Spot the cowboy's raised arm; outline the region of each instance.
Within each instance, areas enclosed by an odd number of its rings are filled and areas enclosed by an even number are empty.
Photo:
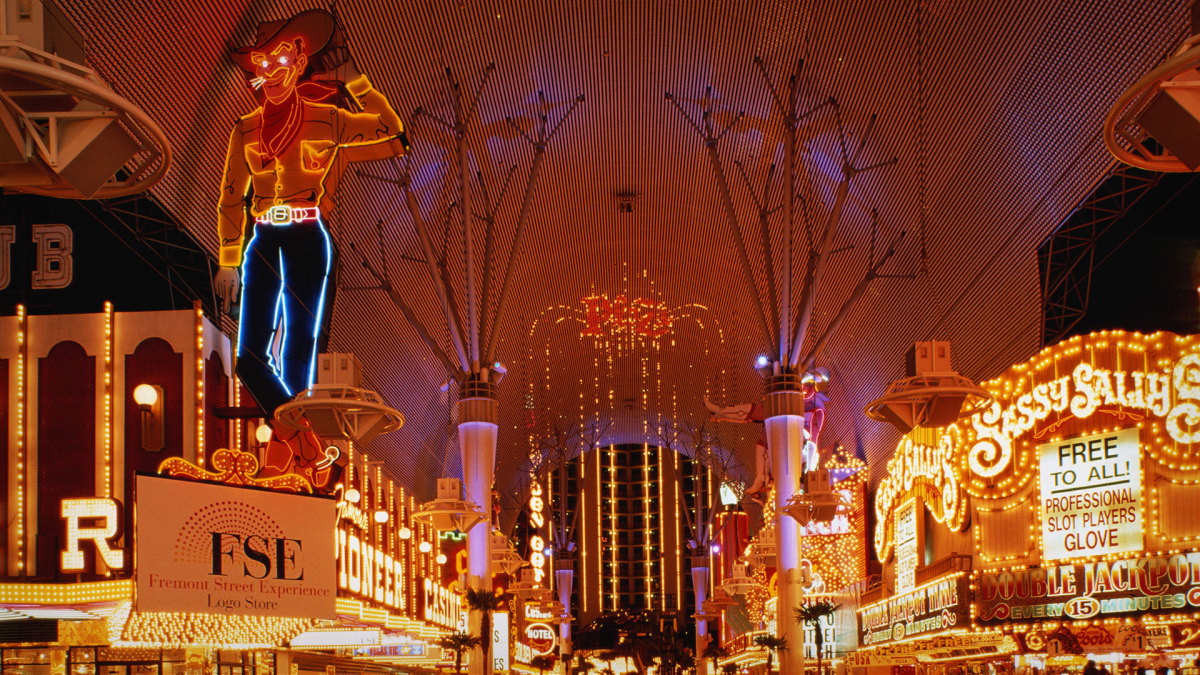
[[[384,95],[373,88],[365,75],[361,75],[346,84],[347,90],[357,99],[363,110],[360,114],[338,109],[339,146],[356,146],[373,144],[395,139],[399,139],[404,147],[396,149],[396,154],[406,153],[409,149],[402,122]]]

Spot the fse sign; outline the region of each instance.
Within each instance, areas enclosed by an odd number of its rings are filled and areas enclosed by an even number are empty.
[[[335,618],[336,578],[333,537],[313,524],[334,523],[336,507],[331,499],[139,475],[136,484],[136,604],[139,611],[195,612],[255,616]]]
[[[1118,431],[1063,440],[1040,445],[1043,559],[1052,560],[1141,551],[1143,547],[1141,496],[1141,452],[1138,429],[1132,428]]]

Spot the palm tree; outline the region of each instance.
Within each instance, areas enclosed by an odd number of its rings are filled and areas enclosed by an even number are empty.
[[[463,594],[463,601],[469,611],[481,611],[480,630],[481,644],[484,662],[487,663],[490,657],[491,635],[491,613],[496,610],[503,609],[505,605],[504,597],[490,590],[482,588],[468,587]]]
[[[722,675],[737,675],[740,671],[740,667],[735,663],[728,663],[722,667],[720,671]]]
[[[821,675],[822,669],[823,648],[824,636],[820,623],[823,618],[831,615],[839,609],[841,605],[835,605],[826,601],[822,601],[795,608],[795,621],[802,626],[806,623],[814,627],[817,667],[817,675]]]
[[[712,665],[712,672],[714,675],[720,671],[719,664],[719,660],[729,656],[728,650],[720,644],[718,639],[714,638],[707,643],[701,657],[711,659]]]
[[[455,651],[455,673],[461,673],[461,665],[463,653],[470,651],[479,646],[482,642],[480,637],[464,632],[458,632],[444,636],[440,639],[438,645],[444,649]]]
[[[546,670],[554,666],[556,659],[553,655],[543,654],[534,657],[530,662],[530,666],[537,669],[539,673],[544,674]]]
[[[776,652],[784,652],[788,651],[789,647],[786,637],[778,637],[765,633],[755,636],[753,641],[756,645],[764,647],[768,650],[768,654],[766,672],[770,674],[773,661],[773,657]]]

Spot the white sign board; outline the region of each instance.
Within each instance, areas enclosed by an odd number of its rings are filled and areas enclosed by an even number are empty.
[[[1143,547],[1140,468],[1141,453],[1138,430],[1133,428],[1113,432],[1057,441],[1039,446],[1041,481],[1043,558],[1047,560],[1064,559],[1141,551]]]
[[[895,512],[896,534],[896,566],[895,570],[896,578],[895,585],[897,594],[909,592],[915,587],[915,574],[918,562],[918,548],[917,525],[918,510],[915,499],[911,499],[899,507]]]
[[[346,629],[344,630],[311,630],[301,633],[289,641],[290,646],[295,647],[324,648],[368,646],[381,644],[381,631],[376,629]]]
[[[509,655],[509,614],[505,612],[494,612],[492,616],[492,633],[491,644],[492,672],[508,672],[510,668]]]
[[[335,503],[330,499],[148,476],[136,477],[136,606],[139,611],[197,612],[234,615],[314,618],[336,618],[336,576],[333,528],[336,522]]]

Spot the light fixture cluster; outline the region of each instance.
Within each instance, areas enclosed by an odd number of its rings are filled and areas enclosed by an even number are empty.
[[[441,588],[443,564],[453,564],[442,551],[438,531],[426,523],[418,522],[412,515],[419,509],[416,499],[385,473],[381,462],[373,460],[351,441],[345,447],[347,465],[338,488],[337,558],[340,614],[344,607],[353,609],[352,615],[360,619],[415,634],[419,632],[440,635],[441,629],[426,622],[421,612],[424,579]]]
[[[285,644],[293,637],[315,626],[318,621],[311,619],[244,616],[224,614],[169,612],[133,612],[124,629],[120,646],[171,647],[196,646],[215,646],[223,648],[265,648]]]
[[[845,531],[838,530],[827,534],[822,532],[813,525],[800,527],[805,531],[802,539],[805,557],[811,561],[817,573],[824,579],[826,588],[832,590],[844,588],[866,576],[867,547],[865,498],[866,488],[866,471],[858,471],[835,484],[834,489],[850,495],[850,506],[845,513],[836,518],[846,520],[847,526]]]
[[[527,367],[521,370],[524,418],[518,427],[526,434],[525,452],[532,466],[539,466],[552,430],[580,426],[577,448],[584,451],[598,449],[605,429],[622,415],[621,410],[654,411],[622,429],[622,433],[643,436],[637,440],[661,447],[662,430],[680,419],[680,400],[695,401],[697,396],[725,395],[733,385],[727,366],[700,382],[689,373],[667,372],[661,354],[685,348],[696,361],[724,363],[726,337],[720,323],[706,306],[691,303],[668,310],[670,330],[657,336],[637,327],[640,320],[656,323],[636,310],[632,325],[619,300],[592,293],[592,337],[581,342],[591,348],[581,364],[578,344],[564,343],[561,338],[589,330],[588,308],[578,304],[549,306],[531,322],[520,349]],[[601,512],[598,520],[581,519],[579,535],[584,544],[578,554],[584,569],[600,571],[598,575],[582,574],[579,593],[582,612],[619,607],[619,579],[613,572],[617,563],[610,547],[590,550],[588,543],[614,539],[617,514]],[[663,585],[641,593],[639,604],[665,609],[685,607],[686,599],[680,574],[661,579]],[[577,479],[586,485],[585,492],[612,498],[612,484],[605,485],[601,475],[613,469],[600,451],[594,463],[589,452],[579,460]],[[618,282],[627,285],[624,298],[656,297],[654,280],[649,270],[625,270]],[[548,415],[545,396],[561,387],[566,376],[576,409],[554,406],[555,416]],[[646,509],[668,528],[673,514],[677,531],[681,513],[660,501]],[[654,558],[632,573],[644,580],[662,577],[662,565]],[[674,459],[660,455],[649,462],[668,472]],[[592,374],[590,379],[578,380],[579,367]],[[655,547],[655,555],[670,555],[673,551]],[[609,313],[618,322],[607,324]]]
[[[611,299],[606,295],[600,294],[583,298],[585,328],[580,332],[581,337],[592,337],[604,335],[606,331],[627,331],[642,337],[657,338],[669,333],[674,321],[672,314],[663,302],[637,298],[630,300],[622,293]]]
[[[75,605],[126,600],[132,597],[133,579],[115,579],[92,582],[81,582],[69,584],[54,584],[22,583],[0,584],[0,603],[44,605]]]

